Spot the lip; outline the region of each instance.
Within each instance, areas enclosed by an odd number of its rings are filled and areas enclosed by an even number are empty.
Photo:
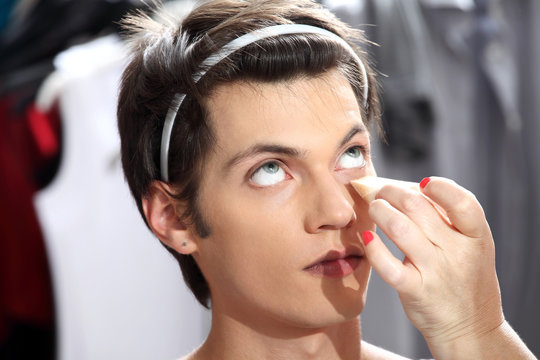
[[[354,272],[360,263],[363,257],[361,250],[356,248],[352,248],[344,250],[331,250],[311,264],[304,268],[304,270],[313,275],[321,277],[340,278],[347,276]]]

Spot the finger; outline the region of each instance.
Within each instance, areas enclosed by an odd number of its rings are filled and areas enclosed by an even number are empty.
[[[410,260],[413,264],[419,268],[429,266],[432,256],[432,245],[422,230],[409,218],[404,214],[392,206],[390,203],[383,199],[377,199],[372,202],[368,213],[370,217],[375,223],[397,246]]]
[[[450,231],[455,231],[437,208],[430,199],[419,191],[392,185],[388,185],[380,189],[376,197],[384,199],[395,208],[404,214],[414,222],[433,243],[440,244],[440,240],[446,237],[444,235],[450,235]]]
[[[366,256],[370,264],[381,277],[388,284],[399,292],[407,292],[414,283],[414,279],[419,277],[419,275],[414,273],[412,268],[406,266],[391,253],[381,240],[377,234],[371,231],[365,231],[362,236],[365,246]]]
[[[460,186],[453,181],[445,178],[434,177],[422,179],[421,186],[422,192],[442,208],[446,213],[453,226],[459,231],[466,236],[479,238],[484,236],[489,230],[485,217],[484,211],[475,196],[469,191]]]

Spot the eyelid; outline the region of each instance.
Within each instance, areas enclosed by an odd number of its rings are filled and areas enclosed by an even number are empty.
[[[292,177],[288,168],[284,162],[278,159],[274,158],[269,158],[256,163],[256,164],[247,171],[246,176],[246,181],[251,184],[258,187],[269,187],[267,186],[261,186],[257,184],[253,183],[252,179],[253,175],[265,165],[269,163],[274,163],[278,164],[279,167],[282,168],[288,178],[292,178]]]
[[[336,165],[338,162],[342,155],[343,156],[346,151],[352,148],[359,148],[364,158],[365,164],[361,167],[360,168],[364,168],[367,164],[371,158],[370,155],[370,150],[368,146],[362,144],[356,143],[350,143],[345,145],[343,149],[339,154],[336,159]],[[348,168],[341,168],[337,167],[337,170],[351,170]]]
[[[370,160],[371,158],[370,148],[363,145],[359,145],[359,147],[363,153],[366,161]]]
[[[285,161],[282,160],[277,157],[271,157],[279,154],[268,154],[268,157],[256,162],[246,173],[245,180],[252,185],[260,187],[260,185],[254,184],[251,180],[256,171],[266,164],[275,162],[282,168],[286,175],[288,179],[293,178],[290,170]],[[369,146],[369,140],[358,139],[354,140],[357,136],[354,136],[350,141],[350,142],[344,145],[336,158],[335,162],[337,162],[342,155],[348,150],[352,148],[359,148],[363,155],[365,160],[366,164],[370,161],[371,157]],[[351,169],[339,168],[336,170],[349,170]],[[363,143],[367,141],[367,145]],[[362,169],[365,165],[361,167]]]
[[[348,149],[352,147],[358,147],[362,149],[362,151],[365,155],[369,155],[370,138],[369,133],[365,132],[358,132],[353,136],[345,143],[340,147],[341,150],[341,154]]]
[[[364,169],[368,164],[370,160],[369,151],[368,147],[364,145],[358,144],[350,144],[342,151],[341,151],[336,159],[335,171],[350,171]],[[340,161],[347,151],[355,148],[359,149],[362,155],[362,162],[363,162],[361,166],[351,166],[353,167],[341,166]]]

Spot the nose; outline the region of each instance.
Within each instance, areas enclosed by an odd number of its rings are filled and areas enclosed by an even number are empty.
[[[347,190],[345,185],[329,174],[326,176],[318,176],[309,189],[309,195],[306,197],[310,199],[306,205],[309,206],[305,220],[306,231],[310,233],[317,233],[326,230],[335,230],[348,227],[356,220],[356,216],[353,205],[353,201]]]

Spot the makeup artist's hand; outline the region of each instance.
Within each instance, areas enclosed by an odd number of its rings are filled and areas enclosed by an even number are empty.
[[[438,359],[509,359],[534,358],[504,319],[498,282],[495,269],[495,259],[493,239],[482,208],[473,194],[446,178],[425,178],[421,184],[421,192],[392,185],[383,186],[370,205],[369,215],[385,234],[398,246],[405,256],[403,262],[393,256],[374,232],[363,233],[367,257],[370,263],[385,281],[397,291],[407,316],[424,336],[434,356]],[[431,203],[437,204],[444,211],[438,210]]]

